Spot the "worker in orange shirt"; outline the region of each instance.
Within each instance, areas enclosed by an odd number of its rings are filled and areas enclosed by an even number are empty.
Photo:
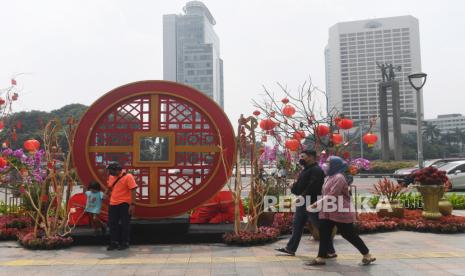
[[[135,206],[136,192],[137,185],[132,175],[123,171],[122,166],[116,162],[108,164],[107,168],[109,175],[107,183],[109,196],[110,200],[109,213],[110,243],[107,249],[108,251],[117,250],[124,250],[129,248],[129,239],[130,233],[129,229],[131,216],[133,215]]]

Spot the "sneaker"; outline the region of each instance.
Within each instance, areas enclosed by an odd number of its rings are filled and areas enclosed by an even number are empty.
[[[276,248],[278,249],[274,249],[279,252],[284,253],[291,256],[295,256],[295,252],[292,252],[290,251],[286,248]]]
[[[129,248],[129,244],[125,243],[127,244],[120,245],[118,248],[118,250],[121,250],[119,251],[124,250],[125,250]]]
[[[119,249],[119,245],[114,243],[110,244],[107,248],[107,251],[113,251]]]

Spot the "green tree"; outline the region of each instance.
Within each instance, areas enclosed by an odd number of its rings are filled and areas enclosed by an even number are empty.
[[[0,143],[9,142],[11,148],[15,149],[23,147],[23,142],[28,139],[36,139],[43,144],[43,134],[44,128],[48,121],[54,118],[59,118],[62,123],[65,124],[67,119],[72,116],[76,119],[80,119],[80,118],[87,108],[87,106],[80,104],[71,104],[50,112],[36,111],[35,110],[26,112],[25,111],[14,113],[4,119],[4,124],[5,126],[2,132],[0,132]],[[60,144],[65,152],[67,149],[67,145],[64,136],[60,139]],[[14,139],[14,132],[16,132],[16,139]],[[61,143],[62,139],[64,143]]]
[[[433,123],[428,122],[423,132],[423,136],[430,142],[437,141],[437,140],[440,136],[440,130],[436,127],[438,126],[431,124]]]

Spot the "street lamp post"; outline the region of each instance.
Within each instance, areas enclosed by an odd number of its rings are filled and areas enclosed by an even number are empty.
[[[421,97],[421,93],[420,91],[425,84],[427,75],[426,73],[416,73],[408,76],[409,81],[411,86],[416,90],[416,101],[417,109],[416,113],[417,125],[417,145],[418,163],[420,169],[424,167],[423,154],[422,131],[422,110],[421,106],[422,104]]]

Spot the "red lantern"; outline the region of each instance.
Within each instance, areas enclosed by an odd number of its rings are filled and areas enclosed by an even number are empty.
[[[288,98],[284,98],[280,101],[284,104],[285,104],[289,103],[289,99]]]
[[[347,129],[351,129],[353,126],[353,121],[349,119],[345,118],[343,119],[341,119],[338,123],[339,128],[347,130]]]
[[[316,132],[318,136],[322,137],[328,135],[330,131],[330,128],[328,126],[324,125],[318,125],[316,129]]]
[[[293,138],[300,141],[301,140],[305,138],[306,136],[305,132],[303,131],[298,131],[293,134]]]
[[[0,105],[2,105],[6,103],[6,101],[2,98],[0,98]]]
[[[296,112],[295,108],[291,105],[287,105],[283,107],[282,112],[286,117],[292,117],[295,113]]]
[[[12,100],[14,101],[18,100],[18,94],[16,93],[15,92],[12,96]]]
[[[297,151],[300,145],[300,144],[299,140],[295,139],[289,139],[291,140],[286,140],[285,145],[285,147],[291,151]]]
[[[269,131],[276,127],[277,123],[273,121],[274,120],[268,118],[260,121],[259,125],[262,130]]]
[[[258,116],[261,114],[259,110],[255,110],[253,113],[253,115]]]
[[[362,139],[364,143],[365,143],[370,147],[371,147],[377,142],[378,138],[376,134],[370,133],[368,133],[364,135]]]
[[[17,129],[21,129],[22,128],[22,124],[21,121],[18,121],[16,127]]]
[[[340,144],[340,142],[341,144],[343,140],[343,136],[340,134],[339,134],[335,133],[337,134],[332,134],[331,137],[331,141],[336,145]]]
[[[29,139],[31,140],[26,140],[23,145],[24,149],[25,149],[30,152],[35,152],[40,146],[40,142],[34,139]]]
[[[0,168],[4,168],[7,164],[6,158],[5,160],[3,157],[0,157]]]
[[[1,131],[4,127],[4,123],[3,120],[0,120],[0,129]]]

